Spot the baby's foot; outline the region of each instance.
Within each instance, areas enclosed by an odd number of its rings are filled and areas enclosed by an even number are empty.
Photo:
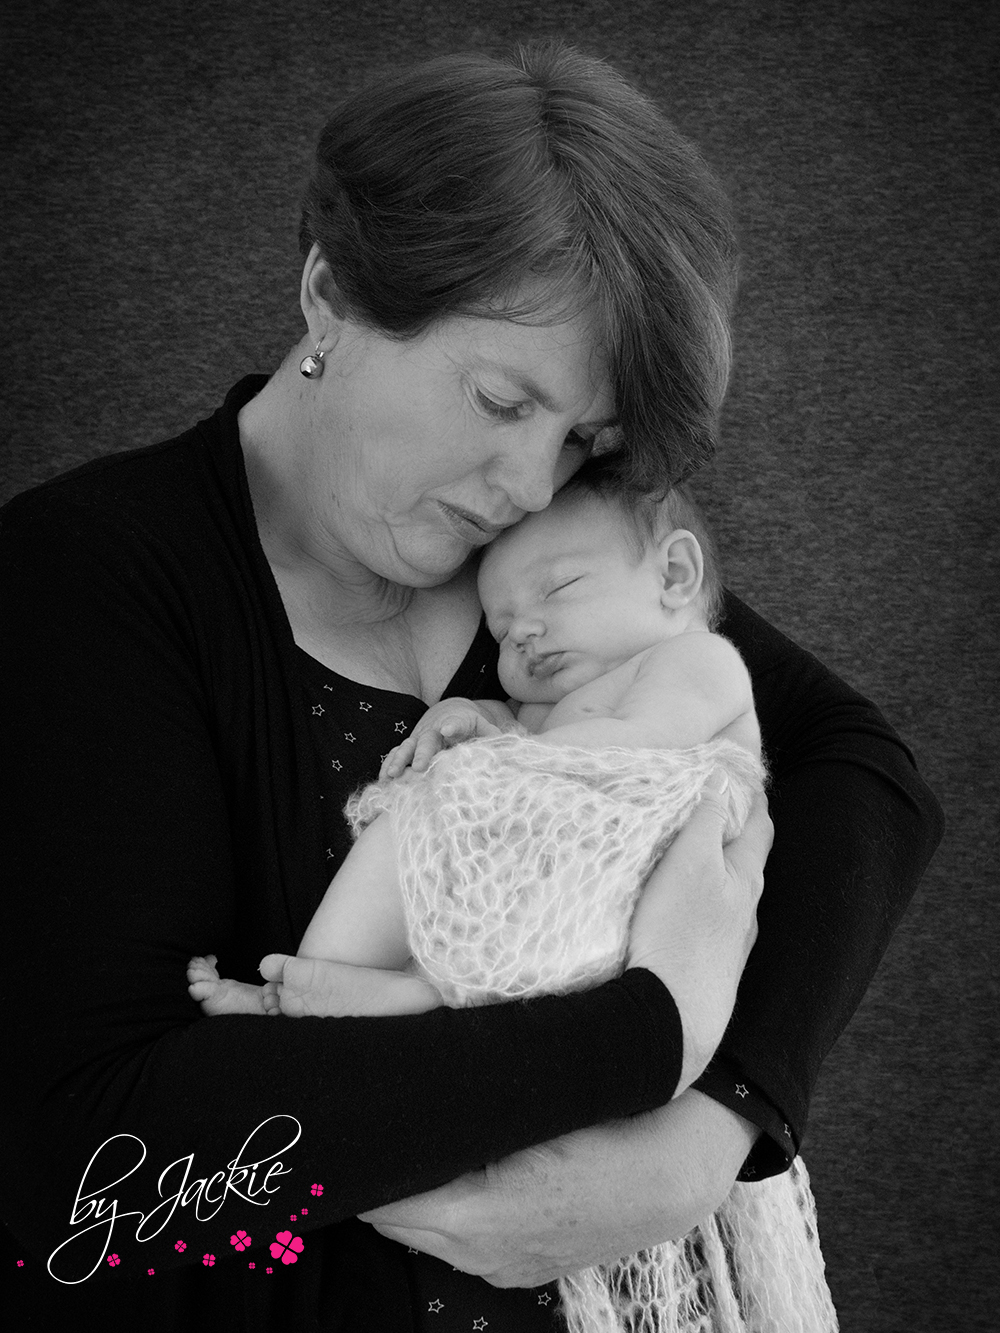
[[[262,960],[259,970],[269,984],[265,988],[265,1005],[274,1005],[285,1017],[331,1017],[396,1015],[425,1012],[442,1004],[440,995],[429,983],[413,975],[281,954],[270,954]]]
[[[216,969],[217,960],[214,955],[191,958],[187,968],[188,988],[190,996],[200,1004],[203,1011],[207,1016],[238,1014],[264,1015],[266,1011],[260,987],[228,979],[221,979]]]
[[[281,984],[275,981],[268,981],[261,989],[262,998],[264,1009],[268,1016],[282,1016],[281,999]]]

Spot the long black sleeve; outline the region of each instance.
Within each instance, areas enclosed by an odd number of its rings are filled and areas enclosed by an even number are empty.
[[[253,962],[272,948],[293,951],[317,884],[300,889],[292,846],[307,817],[305,751],[289,742],[281,675],[256,661],[273,651],[260,627],[251,632],[246,569],[228,553],[232,530],[196,517],[204,482],[198,450],[168,450],[108,464],[15,501],[2,516],[3,596],[0,611],[0,704],[3,736],[2,843],[10,949],[2,978],[8,1097],[3,1100],[4,1142],[19,1145],[4,1174],[4,1220],[42,1260],[68,1236],[75,1190],[91,1154],[116,1133],[135,1136],[147,1150],[144,1164],[113,1191],[123,1207],[146,1211],[159,1202],[157,1175],[193,1152],[192,1178],[224,1169],[256,1126],[276,1115],[296,1118],[302,1138],[281,1157],[291,1171],[270,1214],[289,1215],[318,1181],[324,1193],[296,1226],[303,1234],[369,1207],[423,1190],[533,1142],[668,1101],[679,1073],[680,1031],[675,1007],[657,978],[640,970],[588,994],[465,1012],[442,1009],[419,1017],[272,1022],[251,1017],[204,1020],[186,993],[186,959],[209,948]],[[197,1223],[197,1249],[227,1254],[235,1213],[227,1204],[216,1220]],[[171,1228],[140,1253],[159,1269],[196,1260],[195,1247],[176,1252]],[[126,1257],[136,1219],[118,1224],[112,1247]],[[165,506],[168,489],[174,497],[154,529],[148,512]]]
[[[758,911],[759,935],[741,982],[736,1009],[715,1061],[696,1086],[746,1116],[756,1091],[764,1097],[753,1116],[767,1131],[743,1173],[751,1179],[780,1169],[797,1148],[806,1124],[809,1100],[821,1062],[854,1013],[943,833],[943,817],[938,803],[917,772],[910,753],[876,707],[733,596],[727,595],[721,631],[739,648],[750,670],[771,779],[769,801],[776,835],[765,873],[765,890]]]

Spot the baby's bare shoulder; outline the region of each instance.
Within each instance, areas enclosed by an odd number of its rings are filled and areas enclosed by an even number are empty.
[[[621,703],[624,710],[654,713],[664,697],[679,701],[686,698],[708,698],[726,710],[749,706],[752,696],[749,674],[740,654],[728,640],[709,631],[687,631],[655,645],[639,655],[633,681]]]
[[[671,669],[687,664],[708,666],[714,669],[745,670],[743,659],[733,644],[721,635],[708,630],[689,630],[657,643],[632,660],[639,663],[643,672]]]

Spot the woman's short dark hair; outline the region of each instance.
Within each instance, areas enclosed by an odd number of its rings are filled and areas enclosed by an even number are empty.
[[[736,280],[735,242],[726,195],[694,147],[651,102],[606,64],[557,41],[526,45],[504,58],[473,54],[442,57],[379,77],[338,104],[322,133],[303,209],[300,240],[304,254],[318,242],[348,314],[389,336],[410,339],[446,316],[473,315],[547,324],[588,312],[608,360],[621,428],[613,452],[594,463],[626,493],[656,491],[691,474],[712,455],[731,361],[729,321]]]

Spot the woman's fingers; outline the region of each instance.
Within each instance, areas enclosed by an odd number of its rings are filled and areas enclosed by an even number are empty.
[[[762,796],[754,806],[744,832],[724,849],[722,841],[730,811],[721,773],[708,783],[699,804],[650,877],[633,914],[628,964],[650,968],[665,982],[678,1007],[684,1032],[684,1062],[679,1092],[698,1076],[718,1045],[732,1011],[740,975],[756,936],[756,908],[763,885],[763,868],[773,835]]]
[[[773,843],[774,831],[765,796],[759,792],[753,803],[742,831],[739,836],[724,847],[723,853],[729,876],[729,882],[737,893],[741,892],[748,917],[745,943],[744,964],[756,939],[757,932],[756,909],[764,887],[764,868]]]

